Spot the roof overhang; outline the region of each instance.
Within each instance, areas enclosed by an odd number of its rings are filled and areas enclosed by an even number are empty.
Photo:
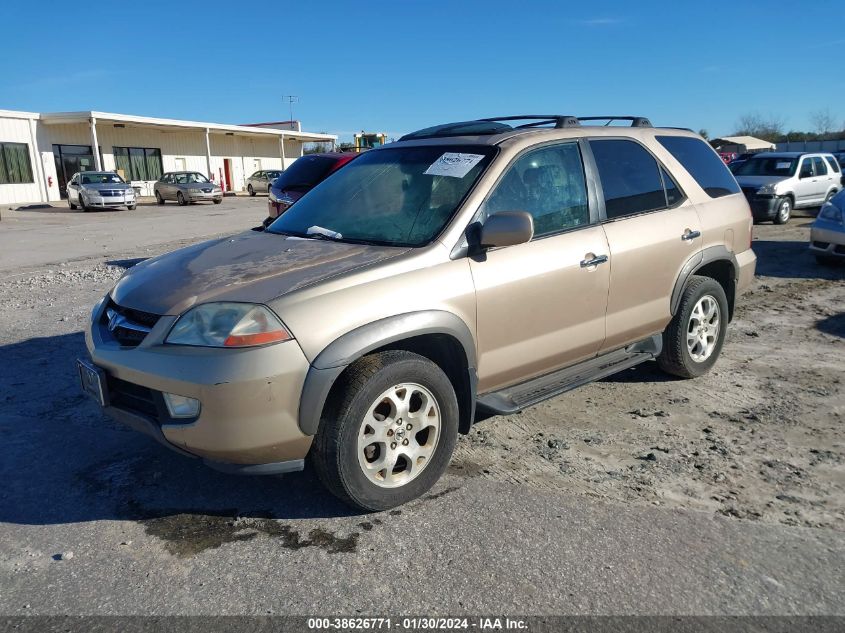
[[[240,136],[265,137],[279,137],[306,142],[337,141],[337,135],[302,132],[279,129],[182,120],[149,117],[93,111],[81,111],[77,112],[43,113],[38,117],[44,124],[62,124],[87,123],[94,119],[97,123],[106,122],[137,126],[148,126],[169,129],[190,129],[202,131],[229,133]]]

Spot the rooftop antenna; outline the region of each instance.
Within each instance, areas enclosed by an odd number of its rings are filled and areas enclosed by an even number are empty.
[[[298,103],[300,97],[296,95],[283,95],[282,98],[288,100],[289,106],[289,115],[290,115],[289,119],[292,123],[293,119],[293,112],[292,107],[294,103]]]

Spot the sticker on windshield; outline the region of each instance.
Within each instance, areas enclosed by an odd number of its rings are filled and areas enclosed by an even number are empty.
[[[778,170],[789,169],[791,165],[791,164],[790,160],[786,162],[777,162],[776,165],[776,169]]]
[[[476,165],[484,158],[484,155],[461,153],[455,153],[447,152],[438,158],[424,173],[425,175],[444,176],[462,178]]]

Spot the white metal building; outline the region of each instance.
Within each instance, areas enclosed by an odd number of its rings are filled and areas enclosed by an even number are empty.
[[[0,110],[0,204],[60,201],[64,197],[66,182],[79,170],[116,170],[143,195],[153,195],[153,184],[163,172],[185,170],[202,172],[229,191],[244,191],[246,178],[256,171],[266,169],[284,169],[303,153],[303,144],[311,142],[336,142],[337,136],[302,132],[298,122],[287,122],[235,125],[166,119],[92,111],[57,113],[40,113]]]

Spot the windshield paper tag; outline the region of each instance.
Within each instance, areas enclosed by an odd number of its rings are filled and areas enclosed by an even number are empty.
[[[446,152],[423,173],[427,175],[462,178],[476,165],[484,158],[484,155],[461,153],[456,153]]]
[[[788,162],[780,162],[776,163],[776,169],[780,170],[785,169],[789,169],[791,165],[791,162],[787,161]]]

